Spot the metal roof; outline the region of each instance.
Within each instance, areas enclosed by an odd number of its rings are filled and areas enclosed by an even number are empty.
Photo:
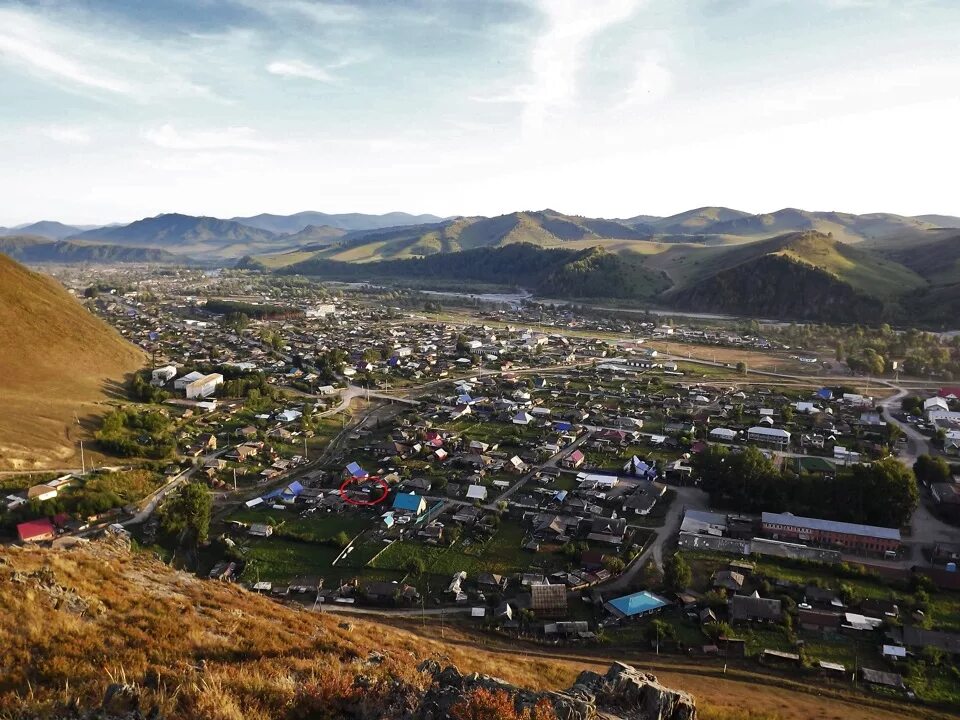
[[[865,537],[878,538],[900,541],[901,535],[898,529],[835,521],[797,516],[790,513],[774,513],[762,512],[762,523],[767,524],[784,525],[806,529],[840,533]]]

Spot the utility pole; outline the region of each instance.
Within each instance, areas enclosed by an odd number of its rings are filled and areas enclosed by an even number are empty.
[[[235,493],[238,489],[237,484],[237,479],[236,468],[233,468],[233,477],[234,485]]]
[[[83,444],[83,440],[81,438],[80,443],[80,451],[82,467],[82,474],[86,475],[85,474],[85,461]]]
[[[308,452],[307,437],[305,432],[304,437],[304,459],[308,461]]]

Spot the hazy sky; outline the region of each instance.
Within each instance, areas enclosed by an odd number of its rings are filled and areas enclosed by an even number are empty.
[[[669,213],[709,203],[762,212],[789,206],[820,210],[960,213],[960,0],[433,0],[338,3],[303,0],[53,0],[0,2],[0,225],[52,218],[77,223],[125,221],[169,211],[222,216],[299,210],[484,214],[550,207],[567,213],[612,217]]]

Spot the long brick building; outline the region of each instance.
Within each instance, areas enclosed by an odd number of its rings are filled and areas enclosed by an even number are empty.
[[[796,516],[790,513],[771,513],[763,512],[762,516],[763,534],[776,540],[787,540],[872,553],[882,553],[888,551],[895,551],[900,547],[901,537],[898,529],[834,521]]]

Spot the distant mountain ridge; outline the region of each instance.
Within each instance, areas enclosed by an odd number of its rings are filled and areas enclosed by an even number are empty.
[[[55,240],[62,240],[68,237],[93,229],[98,226],[80,226],[68,225],[55,221],[41,221],[23,225],[12,228],[0,228],[0,235],[5,236],[20,235],[37,236]]]
[[[327,226],[346,231],[354,231],[373,230],[406,225],[419,225],[440,222],[444,219],[430,214],[414,215],[403,212],[393,212],[379,215],[358,213],[331,214],[313,211],[305,211],[290,215],[262,214],[246,217],[233,217],[232,221],[277,234],[289,234],[298,233],[308,226]]]
[[[171,263],[184,262],[189,259],[158,248],[140,247],[128,247],[119,245],[57,241],[35,236],[12,235],[14,236],[0,236],[0,252],[24,263],[70,263],[79,262],[102,263]]]

